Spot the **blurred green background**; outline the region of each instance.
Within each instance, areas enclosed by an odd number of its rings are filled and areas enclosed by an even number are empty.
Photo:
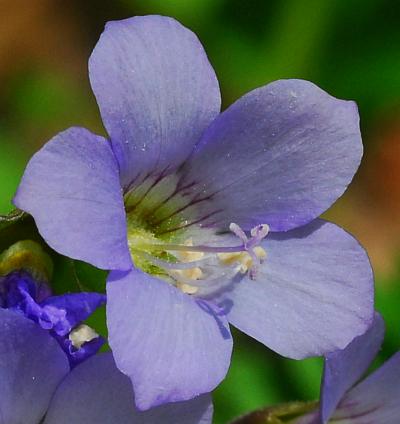
[[[387,337],[379,360],[384,359],[400,348],[400,221],[398,217],[400,212],[400,3],[396,0],[345,0],[332,1],[310,0],[248,0],[68,0],[2,0],[0,4],[2,23],[0,30],[0,214],[12,209],[10,201],[29,158],[41,145],[58,132],[72,125],[84,126],[100,133],[104,132],[88,81],[87,60],[106,21],[141,14],[161,14],[175,17],[198,34],[219,77],[225,107],[247,91],[276,79],[293,77],[311,80],[338,98],[357,100],[360,111],[365,153],[363,164],[350,189],[326,215],[354,234],[368,250],[376,273],[377,309],[383,313],[387,324]],[[236,342],[231,369],[226,380],[215,392],[215,423],[220,423],[258,407],[290,400],[312,399],[318,396],[321,367],[319,358],[298,362],[283,359],[236,331]]]

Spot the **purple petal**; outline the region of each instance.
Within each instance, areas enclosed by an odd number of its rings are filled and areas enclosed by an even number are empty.
[[[229,322],[282,355],[292,358],[299,359],[310,356],[318,356],[347,346],[354,337],[364,333],[373,320],[373,275],[367,255],[355,239],[335,225],[321,220],[316,220],[310,224],[286,233],[269,234],[262,245],[268,255],[259,270],[256,279],[252,280],[246,276],[233,281],[230,288],[221,293],[222,305],[226,310]]]
[[[67,358],[53,338],[32,321],[15,312],[0,308],[0,417],[2,423],[13,424],[38,424],[46,411],[56,387],[69,370]]]
[[[323,423],[327,423],[346,391],[350,389],[362,376],[378,353],[384,337],[384,323],[382,317],[376,312],[373,323],[366,333],[353,340],[351,344],[344,349],[328,354],[325,359],[324,372],[321,393],[321,418]]]
[[[353,102],[339,100],[331,96],[310,82],[299,80],[280,80],[248,93],[219,116],[205,133],[195,155],[187,162],[183,173],[185,182],[195,182],[201,197],[212,201],[197,204],[199,217],[212,215],[212,223],[225,228],[233,221],[246,229],[262,223],[268,224],[272,231],[285,231],[307,223],[321,214],[345,191],[359,165],[362,154],[362,147],[357,108]]]
[[[99,307],[104,304],[106,300],[106,296],[99,293],[86,293],[74,293],[51,297],[45,300],[41,305],[43,309],[47,314],[53,325],[51,328],[59,335],[63,336],[67,334],[76,326],[85,320]],[[60,311],[64,312],[60,317]]]
[[[342,419],[349,424],[398,424],[400,413],[400,352],[398,352],[376,371],[346,394],[332,418],[336,420]]]
[[[100,336],[93,339],[84,343],[80,348],[76,348],[71,341],[67,335],[63,337],[57,337],[57,338],[65,353],[67,354],[71,368],[73,368],[90,357],[96,354],[106,342],[104,338]]]
[[[131,384],[128,378],[117,370],[111,353],[96,355],[80,365],[71,372],[59,388],[52,402],[44,424],[85,424],[89,423],[104,424],[153,424],[157,423],[170,424],[210,424],[212,416],[212,404],[210,395],[204,395],[191,401],[166,405],[142,413],[134,408],[134,396]]]
[[[35,320],[37,318],[41,316],[42,310],[38,304],[37,299],[43,296],[50,296],[50,288],[46,284],[35,281],[29,273],[25,271],[15,271],[4,277],[0,277],[0,291],[3,298],[4,299],[2,307],[19,312],[27,317]]]
[[[195,35],[172,18],[157,16],[140,16],[120,21],[109,22],[93,52],[89,62],[90,80],[99,105],[104,124],[111,138],[114,150],[120,166],[123,185],[127,186],[132,180],[142,178],[148,173],[178,166],[186,159],[203,132],[220,111],[220,96],[218,83],[214,72],[199,41]]]
[[[131,261],[127,245],[125,214],[121,189],[119,183],[118,167],[108,142],[101,137],[94,135],[82,128],[71,128],[57,135],[32,157],[26,169],[13,203],[19,208],[33,215],[39,231],[49,245],[61,254],[88,262],[102,269],[130,269]]]
[[[137,407],[142,410],[165,403],[191,399],[200,394],[212,391],[225,376],[229,366],[232,347],[232,340],[225,316],[221,316],[204,301],[199,302],[194,298],[185,294],[166,282],[133,269],[127,274],[112,272],[107,285],[107,319],[109,334],[109,341],[118,368],[132,379],[135,392]]]
[[[22,270],[18,270],[10,273],[5,276],[0,277],[0,296],[3,301],[3,307],[16,309],[26,313],[32,308],[35,309],[35,306],[40,302],[51,296],[51,290],[48,284],[42,281],[36,281],[29,272]]]

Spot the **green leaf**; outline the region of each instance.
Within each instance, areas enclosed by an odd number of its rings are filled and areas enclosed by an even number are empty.
[[[106,289],[106,279],[109,272],[102,270],[98,269],[84,262],[78,261],[73,261],[74,263],[75,273],[77,280],[82,288],[87,291],[93,291],[100,292],[104,293]]]
[[[214,405],[214,422],[217,424],[224,424],[236,417],[261,408],[266,404],[273,404],[292,399],[292,394],[288,392],[286,400],[285,395],[286,388],[279,384],[272,384],[272,382],[284,380],[281,374],[280,358],[261,344],[235,329],[231,329],[234,340],[234,346],[231,364],[229,371],[226,378],[217,388],[213,393]]]
[[[93,291],[103,293],[105,292],[107,272],[103,270],[100,270],[88,264],[60,255],[54,253],[53,257],[54,267],[54,276],[51,284],[53,289],[56,294],[60,294],[68,292],[74,292]]]
[[[0,214],[5,214],[10,212],[14,207],[11,202],[13,196],[19,183],[21,177],[27,160],[28,160],[28,153],[18,141],[19,139],[13,134],[11,129],[4,128],[4,123],[0,118],[0,156],[1,160],[0,173]],[[24,139],[23,135],[20,139]]]

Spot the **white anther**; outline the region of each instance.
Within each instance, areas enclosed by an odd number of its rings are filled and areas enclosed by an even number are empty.
[[[69,335],[69,339],[72,343],[72,344],[76,349],[80,349],[84,343],[88,342],[100,336],[92,329],[92,328],[85,324],[81,324],[71,331]]]
[[[194,294],[198,292],[199,288],[185,283],[182,283],[178,281],[177,284],[177,288],[181,290],[183,293],[188,294]]]

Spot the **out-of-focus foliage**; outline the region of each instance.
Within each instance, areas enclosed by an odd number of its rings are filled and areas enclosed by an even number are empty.
[[[12,208],[10,201],[29,157],[46,141],[59,131],[73,125],[85,126],[96,132],[104,133],[87,77],[87,59],[106,21],[141,14],[161,14],[175,17],[198,34],[219,77],[225,107],[247,91],[276,79],[293,77],[309,79],[337,97],[356,100],[360,110],[365,152],[363,164],[350,189],[326,216],[355,234],[369,251],[377,276],[377,307],[387,322],[387,335],[379,362],[400,348],[400,182],[400,39],[400,2],[393,0],[304,1],[300,0],[127,0],[97,0],[58,2],[51,0],[5,0],[0,6],[3,23],[0,33],[0,213],[8,213]],[[215,393],[215,422],[220,423],[253,409],[286,401],[316,399],[318,392],[322,362],[318,358],[299,362],[283,359],[236,331],[236,342],[232,365],[227,378]],[[59,272],[55,285],[56,291],[65,284],[72,290],[90,289],[99,282],[104,289],[104,276],[83,264],[57,258],[56,262]],[[93,325],[104,325],[104,309],[93,318]],[[28,219],[26,225],[32,229]]]

